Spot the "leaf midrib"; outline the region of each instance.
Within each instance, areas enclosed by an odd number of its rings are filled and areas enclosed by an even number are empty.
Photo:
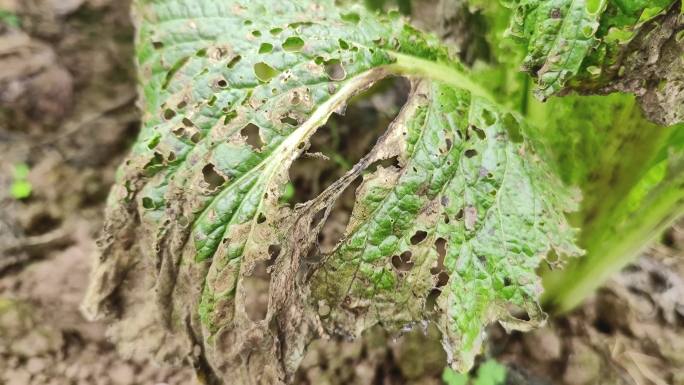
[[[336,109],[367,84],[382,77],[383,67],[376,67],[359,74],[347,81],[336,94],[316,108],[309,118],[289,135],[275,148],[271,152],[268,156],[264,158],[256,165],[237,179],[231,182],[231,186],[237,184],[267,165],[272,166],[266,171],[267,178],[260,177],[255,183],[247,192],[248,193],[257,185],[261,184],[262,181],[270,179],[278,168],[274,165],[281,165],[280,161],[287,160],[287,156],[296,152],[296,148],[301,141],[323,124]],[[195,221],[193,227],[193,231],[197,224],[203,220],[211,209],[220,198],[230,190],[227,187],[214,197],[211,202]],[[261,208],[262,198],[256,212]],[[380,76],[374,77],[375,72]]]

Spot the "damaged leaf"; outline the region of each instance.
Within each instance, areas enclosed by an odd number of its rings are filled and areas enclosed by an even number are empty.
[[[399,153],[400,167],[379,168],[375,173],[367,174],[357,192],[357,200],[345,237],[313,278],[313,296],[333,309],[327,319],[332,330],[360,331],[380,322],[387,327],[398,328],[423,319],[436,319],[443,333],[445,349],[465,368],[471,365],[482,337],[482,325],[498,319],[521,327],[516,310],[527,314],[533,323],[544,318],[534,299],[542,292],[535,270],[551,247],[560,254],[577,254],[577,249],[571,244],[572,230],[565,224],[563,212],[572,209],[573,199],[558,185],[525,144],[512,142],[508,131],[519,123],[516,118],[485,101],[440,83],[422,84],[415,87],[411,100],[388,133],[406,138]]]
[[[584,93],[607,93],[616,91],[633,92],[641,98],[642,104],[650,119],[660,124],[676,124],[684,119],[683,101],[684,97],[684,57],[684,42],[681,37],[682,19],[680,2],[672,0],[642,1],[589,0],[583,1],[561,0],[549,1],[527,0],[505,0],[503,4],[514,10],[508,33],[522,42],[527,47],[522,69],[531,73],[537,80],[536,95],[542,100],[567,90],[577,90]]]
[[[137,56],[142,95],[143,127],[110,195],[100,256],[83,309],[90,317],[115,316],[110,335],[129,353],[148,353],[166,361],[190,360],[206,383],[288,383],[310,339],[331,334],[357,335],[375,323],[394,330],[434,321],[443,332],[444,346],[456,368],[466,370],[479,350],[483,327],[496,320],[521,330],[544,319],[537,303],[541,285],[535,271],[548,252],[579,254],[563,213],[576,208],[573,193],[564,188],[523,136],[525,128],[519,117],[494,104],[435,39],[418,31],[393,12],[381,17],[360,7],[336,7],[332,1],[290,1],[137,0],[134,5],[138,28]],[[307,150],[309,139],[334,111],[341,111],[349,99],[390,74],[409,77],[413,90],[400,115],[367,155],[318,197],[292,208],[284,203],[291,190],[287,169]],[[320,255],[316,240],[337,198],[357,178],[363,179],[345,236],[330,254]],[[397,157],[399,165],[384,167],[378,162]],[[516,319],[526,313],[530,322]]]

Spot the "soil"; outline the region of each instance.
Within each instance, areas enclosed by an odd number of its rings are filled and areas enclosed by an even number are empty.
[[[133,28],[129,20],[129,2],[121,0],[0,0],[0,29],[0,243],[0,384],[190,384],[196,382],[190,367],[162,367],[141,357],[122,357],[107,339],[106,324],[86,322],[78,310],[93,259],[97,257],[96,240],[101,227],[103,208],[116,168],[136,135],[139,123],[132,49]],[[684,222],[669,231],[664,240],[614,278],[580,308],[570,314],[552,319],[546,328],[527,334],[506,334],[500,327],[492,326],[487,354],[508,365],[510,384],[630,384],[639,385],[684,384]],[[359,341],[318,341],[310,348],[296,379],[299,384],[439,384],[445,360],[433,329],[411,331],[399,339],[374,329]],[[337,169],[319,165],[313,156],[305,174],[294,171],[293,180],[308,174],[299,184],[314,187],[313,191],[297,190],[296,199],[305,200],[335,178]],[[32,194],[26,199],[17,199],[10,194],[15,165],[28,164]],[[396,94],[389,106],[385,97],[355,108],[389,110],[401,102],[402,84],[389,85],[390,94]],[[343,120],[333,131],[315,139],[313,148],[325,152],[333,136],[349,134]],[[340,144],[343,155],[355,158],[375,139],[371,133],[354,148]],[[335,238],[344,226],[345,216],[340,213],[337,227],[334,221],[323,234]],[[383,128],[392,116],[390,112],[371,123]],[[21,26],[1,15],[15,14]],[[346,119],[354,119],[355,111],[349,111]],[[342,206],[354,201],[352,193]]]

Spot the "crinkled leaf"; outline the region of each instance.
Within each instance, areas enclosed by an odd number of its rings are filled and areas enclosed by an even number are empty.
[[[662,124],[672,124],[683,121],[684,113],[682,108],[684,97],[682,90],[684,62],[682,58],[684,47],[680,32],[682,24],[680,5],[674,0],[658,0],[654,1],[638,0],[619,1],[613,0],[502,0],[504,4],[514,10],[508,33],[526,44],[526,55],[522,67],[537,78],[537,96],[543,100],[566,89],[575,89],[583,92],[598,93],[612,92],[616,90],[634,92],[641,96],[645,109],[651,119]]]
[[[633,259],[642,248],[665,226],[681,214],[684,192],[681,188],[681,146],[682,124],[666,127],[649,122],[646,117],[660,123],[676,122],[684,104],[676,101],[676,90],[681,88],[681,77],[684,72],[668,64],[681,65],[682,61],[672,60],[682,57],[682,40],[671,33],[678,23],[679,8],[674,7],[641,26],[624,49],[632,55],[621,63],[625,65],[622,78],[610,79],[607,71],[589,82],[580,75],[566,84],[583,92],[633,91],[645,84],[646,88],[637,91],[639,96],[618,93],[602,96],[567,95],[541,103],[528,96],[527,76],[520,77],[517,72],[526,53],[504,34],[512,13],[495,2],[469,0],[485,16],[489,27],[487,38],[496,58],[495,63],[477,69],[481,78],[487,79],[485,86],[525,113],[528,122],[540,130],[534,136],[545,143],[560,175],[567,184],[580,187],[583,195],[581,210],[571,217],[571,223],[582,229],[577,243],[587,252],[583,258],[574,260],[562,271],[544,272],[544,301],[558,310],[568,310],[585,298],[611,274]],[[609,72],[620,67],[606,67]],[[663,101],[665,94],[672,98]]]
[[[525,144],[513,142],[519,122],[512,114],[499,112],[496,106],[445,85],[432,84],[418,87],[394,130],[402,130],[401,137],[406,139],[399,154],[399,166],[379,169],[366,177],[357,192],[357,201],[345,237],[314,277],[314,298],[335,301],[324,303],[333,310],[328,318],[336,330],[362,330],[377,322],[399,327],[417,320],[428,319],[431,311],[435,311],[444,335],[447,352],[456,352],[458,361],[468,368],[478,350],[483,325],[495,319],[516,323],[515,310],[524,310],[534,322],[543,318],[534,300],[541,292],[535,269],[551,247],[561,254],[575,254],[571,230],[565,223],[562,212],[571,208],[573,200],[551,177]]]
[[[536,303],[540,285],[534,270],[552,248],[559,253],[578,253],[563,214],[574,207],[574,198],[548,170],[524,138],[524,124],[515,116],[483,98],[442,46],[405,23],[398,15],[378,16],[359,7],[337,8],[332,1],[287,1],[138,0],[134,5],[138,27],[137,46],[144,126],[110,196],[101,256],[84,307],[92,317],[115,311],[121,321],[113,326],[112,335],[128,350],[150,350],[162,359],[188,358],[208,381],[231,383],[278,383],[289,380],[309,339],[329,333],[357,334],[377,322],[395,330],[422,321],[434,321],[441,327],[446,347],[462,370],[472,364],[485,324],[500,319],[513,327],[526,327],[512,316],[525,310],[535,322],[542,318]],[[410,75],[414,89],[401,114],[370,152],[343,177],[311,201],[291,208],[283,204],[290,165],[307,149],[309,137],[353,96],[390,74]],[[317,236],[338,196],[359,176],[364,177],[345,237],[331,254],[315,258]],[[398,157],[397,167],[376,166],[378,161]],[[423,242],[413,242],[416,232],[425,232]]]

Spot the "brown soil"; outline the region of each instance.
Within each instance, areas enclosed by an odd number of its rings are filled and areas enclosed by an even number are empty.
[[[0,227],[0,384],[187,384],[195,382],[190,368],[162,368],[142,358],[122,358],[107,340],[105,324],[86,322],[78,309],[87,281],[91,262],[97,255],[96,239],[101,227],[104,202],[117,166],[138,131],[131,31],[126,0],[0,0],[0,10],[9,10],[20,16],[21,28],[0,27]],[[684,239],[684,225],[671,230],[663,244],[651,249],[641,259],[612,280],[586,304],[568,316],[551,321],[548,327],[532,333],[507,335],[499,327],[492,327],[488,354],[510,366],[509,383],[564,384],[684,384]],[[311,348],[297,377],[300,384],[438,384],[445,359],[434,334],[428,327],[427,338],[420,329],[396,340],[377,329],[358,342],[332,341],[316,342]],[[19,163],[29,164],[32,193],[29,199],[18,200],[9,195],[13,168]],[[310,166],[306,174],[334,179],[336,170]],[[335,238],[343,226],[333,226],[325,234]],[[344,155],[357,156],[360,148],[345,149]],[[297,191],[299,200],[316,191]],[[329,138],[325,136],[319,147],[322,152]],[[317,182],[304,179],[303,186]],[[378,126],[386,126],[387,115]],[[374,142],[372,135],[362,142]]]

